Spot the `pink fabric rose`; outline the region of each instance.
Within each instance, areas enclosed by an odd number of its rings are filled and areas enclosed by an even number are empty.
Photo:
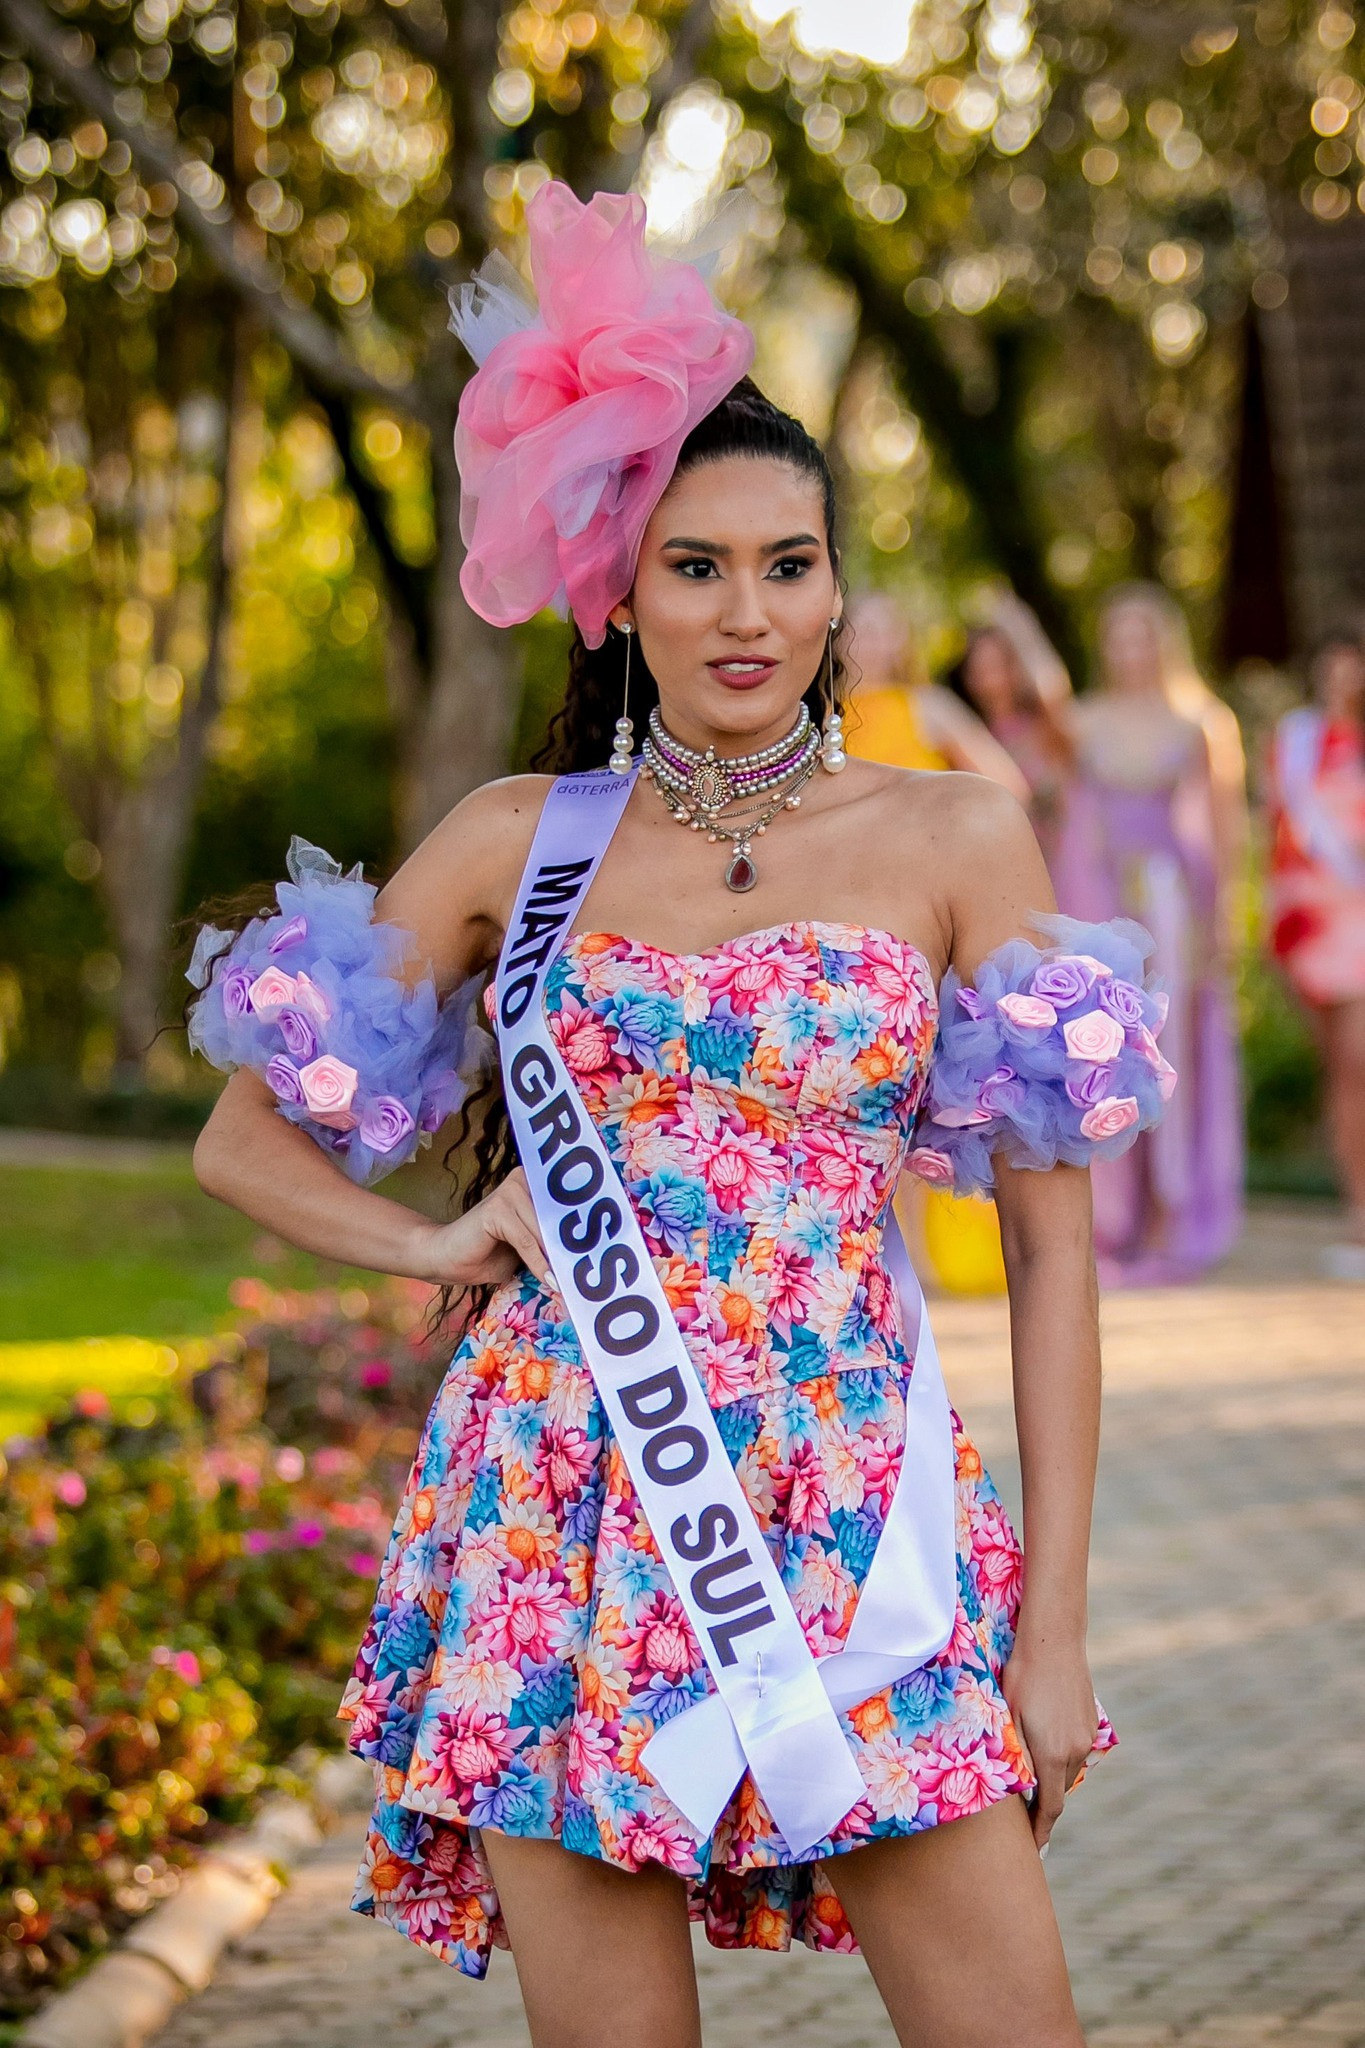
[[[996,1009],[1016,1028],[1031,1030],[1043,1030],[1057,1024],[1057,1012],[1052,1002],[1042,997],[1012,992],[997,999]]]
[[[294,979],[294,1003],[318,1026],[326,1026],[333,1014],[332,1004],[324,992],[306,973],[301,971]]]
[[[928,1147],[917,1147],[910,1152],[907,1159],[908,1170],[930,1185],[946,1187],[952,1185],[955,1176],[953,1162],[948,1155]]]
[[[1066,1050],[1070,1057],[1096,1064],[1104,1064],[1116,1059],[1124,1044],[1124,1030],[1114,1017],[1102,1012],[1096,1011],[1067,1021],[1063,1027]]]
[[[1112,977],[1114,971],[1108,964],[1089,954],[1080,953],[1068,957],[1073,959],[1089,970],[1097,980],[1106,980]]]
[[[277,967],[272,966],[267,968],[251,982],[248,993],[252,1009],[259,1015],[270,1015],[297,1000],[295,979]]]
[[[306,1107],[315,1121],[340,1131],[354,1130],[359,1120],[350,1108],[360,1079],[355,1069],[331,1054],[324,1054],[299,1071],[299,1078]]]
[[[933,1122],[945,1128],[960,1128],[977,1125],[991,1121],[992,1112],[980,1106],[968,1107],[957,1105],[950,1105],[933,1112]]]
[[[1084,1137],[1096,1143],[1115,1137],[1139,1121],[1139,1108],[1136,1098],[1108,1096],[1088,1110],[1081,1119],[1080,1130]]]
[[[1159,1092],[1163,1102],[1169,1101],[1177,1084],[1177,1071],[1161,1051],[1153,1033],[1144,1026],[1137,1035],[1135,1042],[1136,1050],[1155,1070]]]

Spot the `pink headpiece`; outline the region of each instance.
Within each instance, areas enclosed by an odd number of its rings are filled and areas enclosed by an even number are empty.
[[[642,532],[672,475],[684,437],[742,378],[753,359],[754,340],[742,322],[718,309],[700,273],[685,261],[656,259],[644,247],[645,207],[638,195],[597,194],[585,205],[561,182],[541,185],[526,209],[538,311],[490,265],[461,290],[451,324],[480,366],[461,396],[454,446],[462,481],[461,529],[467,550],[460,583],[471,608],[495,626],[518,624],[553,602],[568,604],[589,647],[602,644],[609,612],[631,589]]]

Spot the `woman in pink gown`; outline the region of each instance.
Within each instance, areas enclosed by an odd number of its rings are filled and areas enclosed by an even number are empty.
[[[1236,1241],[1242,1217],[1243,1147],[1238,1044],[1230,984],[1233,888],[1243,859],[1245,803],[1241,751],[1231,713],[1212,696],[1195,671],[1183,620],[1171,600],[1153,586],[1124,586],[1109,599],[1100,627],[1101,687],[1077,701],[1072,718],[1077,761],[1058,835],[1053,872],[1060,907],[1069,915],[1090,919],[1126,915],[1140,919],[1157,938],[1155,967],[1169,995],[1170,1013],[1163,1043],[1182,1077],[1165,1122],[1123,1157],[1093,1170],[1100,1277],[1114,1285],[1166,1284],[1192,1278],[1220,1259]]]

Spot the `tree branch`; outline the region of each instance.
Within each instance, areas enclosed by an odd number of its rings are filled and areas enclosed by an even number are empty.
[[[386,496],[357,459],[351,406],[345,397],[327,388],[304,371],[303,383],[327,420],[343,469],[346,484],[361,514],[369,538],[382,567],[392,602],[400,609],[410,627],[414,651],[423,670],[429,666],[432,648],[429,575],[405,560],[395,549],[388,521]]]
[[[425,418],[426,408],[416,383],[386,385],[355,360],[326,321],[307,308],[291,302],[226,205],[210,213],[186,189],[201,160],[153,135],[143,124],[125,119],[118,110],[116,94],[95,64],[84,55],[84,40],[54,20],[42,0],[0,0],[0,18],[50,79],[112,137],[126,144],[144,177],[175,185],[180,195],[177,214],[220,277],[257,315],[296,362],[329,390],[379,399]]]

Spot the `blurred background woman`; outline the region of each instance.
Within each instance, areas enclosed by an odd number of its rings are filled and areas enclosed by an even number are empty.
[[[1143,921],[1156,938],[1156,968],[1170,995],[1170,1015],[1162,1045],[1182,1076],[1165,1125],[1120,1161],[1095,1169],[1096,1238],[1102,1277],[1112,1284],[1161,1284],[1195,1276],[1226,1253],[1241,1227],[1243,1159],[1238,1050],[1230,985],[1235,949],[1236,894],[1246,848],[1245,770],[1236,721],[1197,674],[1183,617],[1164,591],[1142,584],[1121,586],[1109,597],[1100,622],[1098,687],[1073,705],[1075,768],[1057,833],[1053,873],[1061,910],[1084,919],[1125,914]]]
[[[968,770],[987,776],[1028,802],[1028,784],[1006,749],[994,738],[978,714],[946,689],[924,681],[907,614],[900,601],[881,591],[851,595],[847,608],[852,628],[852,672],[855,679],[847,721],[847,751],[857,757],[903,768]]]
[[[899,768],[970,770],[996,780],[1027,804],[1030,792],[1025,776],[972,708],[945,689],[925,682],[907,611],[897,599],[881,591],[851,595],[847,609],[852,624],[851,669],[857,680],[848,715],[848,753]],[[962,1197],[906,1176],[897,1204],[902,1224],[941,1289],[961,1296],[1004,1292],[1006,1281],[995,1203],[980,1197]]]
[[[1323,1261],[1333,1277],[1365,1281],[1365,668],[1359,638],[1345,631],[1334,633],[1320,645],[1313,666],[1314,704],[1291,711],[1277,729],[1272,756],[1274,827],[1270,888],[1271,938],[1274,953],[1314,1020],[1324,1061],[1329,1131],[1349,1220],[1347,1242],[1327,1248]]]
[[[1064,663],[1049,642],[1034,613],[1011,592],[1001,592],[994,601],[989,622],[970,634],[964,654],[944,678],[946,685],[984,724],[994,739],[1006,750],[1025,780],[1031,819],[1050,867],[1053,863],[1064,791],[1073,763],[1073,746],[1068,718],[1072,685]]]

